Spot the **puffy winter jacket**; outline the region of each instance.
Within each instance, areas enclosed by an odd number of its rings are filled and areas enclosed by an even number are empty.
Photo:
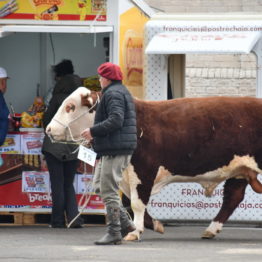
[[[113,81],[110,85],[102,90],[102,97],[96,111],[94,126],[90,130],[91,134],[94,138],[94,149],[98,154],[100,156],[109,155],[113,156],[118,155],[127,155],[132,154],[137,144],[136,115],[136,113],[133,98],[125,86],[119,81]]]

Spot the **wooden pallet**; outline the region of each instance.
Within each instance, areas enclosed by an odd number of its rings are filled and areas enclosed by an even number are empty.
[[[26,226],[33,225],[46,225],[50,224],[51,217],[51,213],[42,213],[20,212],[0,212],[0,226],[3,225],[28,225]],[[104,214],[83,214],[80,216],[84,219],[84,224],[89,225],[102,225],[106,224],[106,218]]]
[[[0,212],[0,225],[12,225],[10,224],[17,225],[23,225],[23,213],[21,212]]]

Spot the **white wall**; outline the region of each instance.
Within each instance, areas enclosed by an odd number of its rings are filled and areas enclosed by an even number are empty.
[[[5,95],[7,103],[11,102],[18,113],[22,108],[25,108],[25,102],[28,107],[36,94],[36,87],[39,80],[39,34],[14,34],[7,37],[0,39],[0,66],[6,69],[10,78],[7,84],[8,89]]]
[[[5,67],[11,78],[8,82],[8,90],[5,96],[7,103],[11,102],[17,112],[24,112],[33,102],[36,92],[37,83],[40,83],[40,73],[47,72],[44,82],[41,76],[42,87],[41,85],[42,96],[52,86],[52,82],[51,66],[58,63],[64,58],[72,60],[75,68],[75,73],[82,77],[90,76],[96,74],[96,70],[99,65],[105,61],[105,49],[103,46],[103,38],[110,35],[108,33],[92,34],[64,34],[60,33],[52,34],[54,52],[53,52],[50,39],[49,34],[43,34],[41,38],[39,33],[17,33],[0,39],[0,67]],[[40,64],[40,57],[45,58]],[[42,44],[40,49],[40,40]],[[39,67],[41,63],[42,68]]]

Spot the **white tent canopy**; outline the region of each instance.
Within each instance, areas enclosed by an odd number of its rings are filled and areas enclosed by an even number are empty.
[[[155,35],[152,39],[147,46],[145,50],[146,54],[171,54],[202,53],[218,53],[220,54],[225,53],[229,54],[244,53],[249,53],[257,42],[261,35],[261,32],[212,32],[208,33],[204,32],[197,32],[177,33],[163,32]]]
[[[147,28],[157,28],[157,32],[150,38],[145,50],[146,54],[169,54],[206,53],[250,53],[253,48],[261,36],[262,28],[262,20],[232,20],[222,21],[218,19],[208,20],[195,20],[188,18],[188,20],[170,19],[162,20],[161,17],[158,21],[153,19],[147,23]]]

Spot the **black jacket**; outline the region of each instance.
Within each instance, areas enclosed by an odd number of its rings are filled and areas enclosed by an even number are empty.
[[[52,119],[62,103],[67,96],[69,95],[79,87],[81,86],[81,80],[79,76],[70,74],[64,76],[59,80],[57,82],[54,88],[51,100],[43,118],[43,124],[45,129]],[[62,161],[74,160],[77,159],[77,153],[71,154],[75,150],[77,146],[68,144],[56,143],[52,143],[47,135],[45,135],[43,143],[42,152],[43,154],[48,153],[52,154],[54,156],[58,159]]]
[[[132,96],[124,85],[122,85],[121,81],[112,81],[114,82],[102,90],[102,97],[96,111],[94,126],[90,130],[91,134],[94,138],[94,150],[100,156],[108,155],[112,156],[119,155],[131,155],[136,147],[137,142],[136,115],[135,107]]]

